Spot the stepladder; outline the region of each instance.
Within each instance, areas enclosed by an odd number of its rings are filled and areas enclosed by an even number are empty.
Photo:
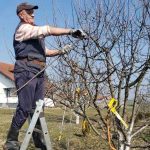
[[[43,100],[39,100],[38,102],[37,100],[36,107],[36,108],[32,117],[29,122],[29,126],[26,132],[25,136],[21,145],[20,150],[27,150],[29,145],[30,140],[32,136],[33,131],[38,132],[39,132],[35,127],[38,120],[39,119],[41,126],[41,131],[40,131],[43,136],[43,139],[46,146],[47,150],[52,150],[52,147],[49,134],[47,125],[46,120],[44,116],[43,108],[44,104],[44,101]]]

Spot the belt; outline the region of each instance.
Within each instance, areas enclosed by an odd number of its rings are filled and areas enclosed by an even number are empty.
[[[36,59],[30,60],[27,58],[20,58],[16,60],[21,60],[26,62],[30,62],[31,63],[39,66],[43,68],[45,67],[46,63],[42,61],[40,61]]]

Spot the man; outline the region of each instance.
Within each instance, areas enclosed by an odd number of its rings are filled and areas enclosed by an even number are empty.
[[[52,27],[48,25],[42,26],[36,26],[34,23],[34,10],[39,8],[37,6],[31,5],[27,3],[21,3],[17,8],[16,12],[19,18],[20,18],[20,22],[16,29],[14,36],[14,40],[13,44],[15,52],[16,60],[14,72],[15,82],[17,89],[21,88],[22,89],[17,92],[18,96],[18,105],[16,109],[16,113],[14,114],[4,147],[5,150],[18,150],[19,148],[18,135],[19,137],[19,131],[25,122],[29,115],[33,116],[32,110],[35,109],[35,105],[36,101],[40,99],[44,99],[44,71],[37,76],[26,85],[22,88],[21,87],[25,84],[32,78],[40,71],[45,67],[46,57],[54,56],[59,55],[66,53],[70,50],[70,46],[66,46],[62,51],[56,50],[50,50],[45,47],[44,38],[48,36],[71,35],[77,38],[84,38],[84,33],[80,30],[76,30]],[[35,147],[44,150],[46,150],[46,146],[42,141],[39,133],[33,132],[32,136],[34,141]],[[40,123],[38,120],[36,127],[40,129]]]

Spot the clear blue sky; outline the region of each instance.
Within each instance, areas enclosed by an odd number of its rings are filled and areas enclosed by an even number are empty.
[[[1,12],[0,23],[0,61],[8,63],[14,63],[14,59],[10,59],[13,58],[11,52],[12,52],[14,56],[13,41],[13,35],[16,27],[19,21],[19,20],[16,14],[16,7],[19,3],[24,2],[26,2],[40,6],[39,7],[39,8],[35,13],[35,20],[36,24],[40,25],[51,24],[53,25],[53,11],[52,2],[54,2],[55,8],[55,12],[56,12],[58,17],[57,18],[58,26],[60,27],[64,27],[64,18],[67,18],[69,21],[70,27],[72,27],[71,20],[72,22],[71,15],[71,0],[8,0],[10,1],[5,0],[1,0],[0,7]]]

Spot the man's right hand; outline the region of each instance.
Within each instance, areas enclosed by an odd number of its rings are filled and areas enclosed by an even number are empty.
[[[87,38],[87,34],[82,30],[79,29],[75,30],[77,29],[72,29],[71,32],[72,37],[82,39],[86,39]]]

